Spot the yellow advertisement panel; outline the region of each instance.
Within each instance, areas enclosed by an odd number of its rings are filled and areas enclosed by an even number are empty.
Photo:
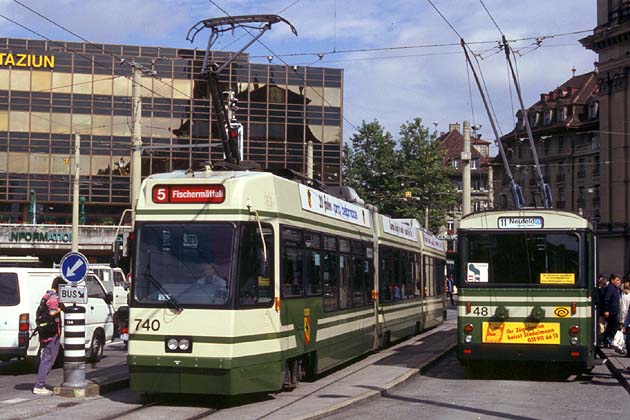
[[[540,273],[540,284],[575,284],[575,273]]]
[[[512,322],[483,322],[482,327],[482,343],[489,343],[514,344],[560,344],[560,323],[534,323]]]

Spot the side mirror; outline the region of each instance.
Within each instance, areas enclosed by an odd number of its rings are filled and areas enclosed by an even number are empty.
[[[113,301],[113,293],[111,292],[107,292],[104,298],[104,300],[107,304],[111,304]]]

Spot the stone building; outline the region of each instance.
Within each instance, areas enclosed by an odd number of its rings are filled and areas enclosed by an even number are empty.
[[[600,188],[601,192],[600,218],[598,226],[600,271],[606,273],[616,272],[622,275],[630,270],[630,86],[629,82],[630,68],[630,0],[597,0],[597,24],[593,34],[579,41],[587,48],[599,54],[596,77],[599,88],[599,143],[601,147],[600,154],[602,163]]]

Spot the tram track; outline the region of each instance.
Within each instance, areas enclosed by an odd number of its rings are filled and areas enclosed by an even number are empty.
[[[132,419],[143,419],[145,418],[179,420],[194,420],[201,419],[218,411],[218,408],[199,407],[183,405],[169,405],[171,402],[167,400],[157,400],[131,408],[125,411],[115,413],[105,417],[101,417],[97,420]]]

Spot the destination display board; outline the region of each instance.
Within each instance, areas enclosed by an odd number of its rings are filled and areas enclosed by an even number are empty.
[[[544,219],[538,216],[524,217],[517,216],[515,217],[498,217],[498,229],[542,229],[544,226]]]
[[[222,184],[192,185],[175,184],[173,185],[155,185],[152,190],[152,201],[157,204],[219,204],[225,202],[225,188]]]

